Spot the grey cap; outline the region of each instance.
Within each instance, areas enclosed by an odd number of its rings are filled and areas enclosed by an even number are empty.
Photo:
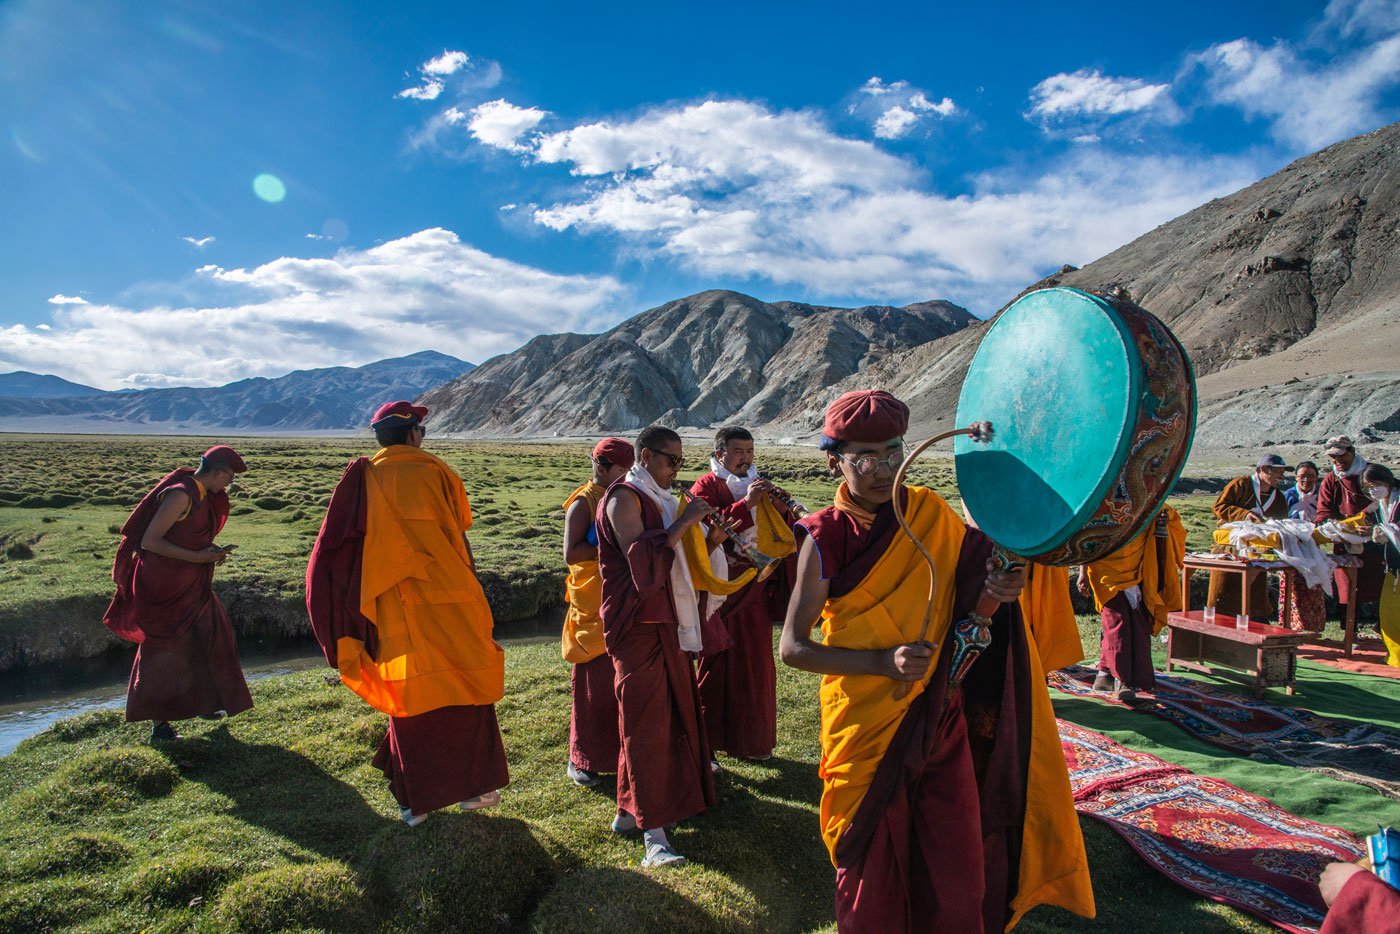
[[[1259,457],[1255,468],[1287,468],[1288,466],[1283,457],[1277,454],[1264,454]]]
[[[1329,438],[1326,443],[1325,453],[1329,455],[1340,455],[1345,453],[1346,451],[1354,449],[1354,444],[1352,440],[1349,436],[1342,435]]]

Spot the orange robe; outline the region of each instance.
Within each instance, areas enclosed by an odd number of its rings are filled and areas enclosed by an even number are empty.
[[[932,553],[940,573],[936,581],[933,622],[927,638],[937,646],[929,678],[901,699],[896,693],[898,682],[877,675],[825,676],[821,688],[821,831],[838,871],[838,926],[855,931],[875,922],[883,930],[925,930],[929,924],[956,925],[960,930],[1009,929],[1033,906],[1052,903],[1092,918],[1094,907],[1086,857],[1049,696],[1035,652],[1029,650],[1017,607],[1004,607],[997,615],[992,648],[979,659],[961,690],[948,691],[946,650],[957,601],[969,608],[978,596],[990,543],[961,520],[932,490],[909,486],[906,516],[916,535]],[[917,639],[926,607],[929,568],[906,535],[895,533],[855,587],[827,601],[821,617],[825,644],[839,648],[882,650]],[[986,863],[985,892],[960,892],[928,909],[928,889],[939,880],[938,867],[978,867]],[[945,811],[941,830],[922,818],[931,807]],[[958,583],[959,576],[980,582],[970,595]],[[820,512],[802,522],[810,530],[822,522]],[[964,559],[964,536],[979,540]],[[882,797],[867,807],[866,797],[875,787]],[[875,894],[860,905],[867,881]],[[962,801],[975,774],[974,797]],[[911,743],[908,726],[925,738]],[[823,567],[823,577],[833,577],[839,569]],[[959,797],[951,808],[940,796]],[[848,888],[843,873],[858,879]],[[893,825],[880,810],[898,816]]]
[[[1079,663],[1084,657],[1083,647],[1070,597],[1068,569],[1029,562],[1027,569],[1027,583],[1019,601],[1028,632],[1035,647],[1043,670],[1048,672]]]

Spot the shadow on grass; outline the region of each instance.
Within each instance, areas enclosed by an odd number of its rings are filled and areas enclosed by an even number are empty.
[[[324,770],[308,757],[279,745],[243,742],[222,726],[209,733],[160,748],[160,752],[180,768],[183,779],[198,783],[234,802],[229,815],[282,837],[303,848],[330,858],[352,860],[365,837],[384,827],[399,824],[374,811],[355,788]]]

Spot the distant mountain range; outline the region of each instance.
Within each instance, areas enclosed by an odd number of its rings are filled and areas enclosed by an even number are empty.
[[[424,351],[407,356],[382,360],[358,367],[335,367],[296,371],[280,377],[244,379],[216,388],[172,388],[110,393],[79,386],[87,394],[45,398],[0,396],[0,426],[23,431],[31,421],[42,424],[44,430],[79,429],[90,426],[111,426],[111,430],[238,429],[250,431],[330,430],[363,428],[376,407],[386,401],[409,399],[475,368],[473,364],[435,351]],[[9,374],[0,378],[0,391],[10,388]],[[36,385],[31,381],[15,380],[14,385]],[[77,386],[54,377],[46,378],[68,386]]]
[[[96,388],[68,381],[54,375],[40,374],[24,371],[13,372],[0,374],[0,397],[17,398],[55,398],[102,395],[104,391]]]
[[[466,375],[421,396],[432,409],[436,429],[490,436],[535,435],[580,435],[635,430],[652,423],[699,428],[723,422],[762,425],[780,418],[796,401],[807,398],[889,356],[962,330],[976,319],[965,308],[940,300],[899,307],[836,308],[791,302],[768,303],[733,291],[707,291],[644,311],[600,335],[561,334],[538,337],[515,352],[496,357]]]

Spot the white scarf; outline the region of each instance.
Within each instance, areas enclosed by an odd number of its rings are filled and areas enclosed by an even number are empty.
[[[1278,495],[1278,490],[1277,486],[1273,487],[1269,498],[1267,502],[1261,502],[1261,485],[1257,472],[1253,478],[1253,488],[1257,507],[1255,511],[1259,515],[1261,519],[1266,517],[1268,509]]]
[[[1339,478],[1343,478],[1351,476],[1359,476],[1367,465],[1367,461],[1358,453],[1354,453],[1353,461],[1351,467],[1344,471],[1339,469],[1334,463],[1332,469],[1334,474]]]
[[[746,475],[740,476],[729,471],[712,455],[710,462],[712,472],[725,482],[735,502],[744,501],[751,485],[759,476],[755,466],[751,465]],[[747,545],[756,543],[756,527],[752,524],[739,535]],[[749,510],[752,521],[756,524],[756,514],[751,506]]]
[[[1316,517],[1318,496],[1321,487],[1316,485],[1310,493],[1304,493],[1296,488],[1298,500],[1290,512],[1290,517],[1305,519],[1309,521],[1315,521]]]
[[[1332,594],[1333,565],[1330,558],[1323,554],[1313,539],[1313,525],[1304,519],[1272,519],[1259,523],[1247,521],[1223,523],[1220,528],[1229,530],[1231,546],[1241,552],[1248,543],[1265,538],[1270,533],[1278,535],[1280,543],[1276,551],[1281,559],[1300,573],[1308,588],[1321,587],[1328,596]]]
[[[677,619],[679,644],[682,651],[697,652],[702,648],[701,628],[698,605],[698,598],[683,549],[676,547],[670,571],[670,580]],[[674,523],[679,511],[679,503],[676,497],[662,489],[640,463],[635,463],[624,479],[648,496],[662,511],[664,525],[668,528]]]
[[[1382,530],[1385,536],[1396,549],[1400,551],[1400,525],[1396,521],[1395,509],[1396,503],[1393,499],[1387,498],[1378,501],[1378,507],[1376,517],[1376,523]],[[1393,489],[1390,496],[1394,496]]]

